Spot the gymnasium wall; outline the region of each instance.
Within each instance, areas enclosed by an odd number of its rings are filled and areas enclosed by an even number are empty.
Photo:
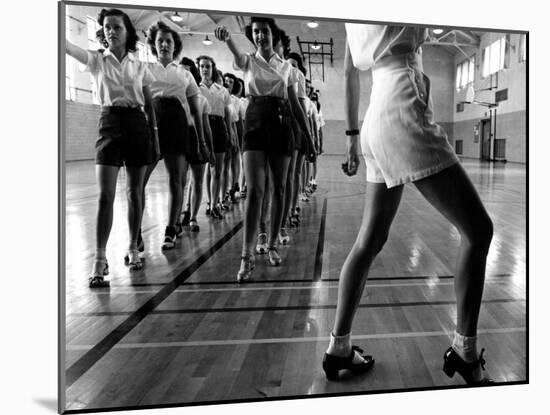
[[[456,65],[465,58],[461,53],[453,55],[442,47],[427,45],[423,49],[424,70],[430,78],[435,120],[443,126],[453,147],[456,139],[463,140],[463,156],[479,158],[480,150],[479,143],[474,142],[473,125],[488,116],[488,110],[481,106],[465,105],[464,112],[456,113],[456,104],[464,99],[464,91],[455,90],[455,79]],[[497,119],[497,138],[506,138],[506,160],[526,163],[525,62],[518,62],[519,35],[511,35],[511,43],[516,46],[510,51],[510,68],[499,73],[499,89],[508,88],[508,100],[499,104]],[[324,150],[326,154],[344,154],[345,148],[344,96],[343,57],[344,39],[338,35],[338,29],[334,27],[334,60],[332,66],[326,57],[324,79],[318,66],[310,74],[314,88],[320,91],[322,110],[326,123],[324,130]],[[73,86],[79,88],[74,102],[68,101],[66,119],[67,124],[66,149],[67,160],[94,159],[93,143],[97,136],[96,128],[99,108],[92,104],[91,94],[85,91],[91,89],[89,74],[81,72],[77,63],[67,55],[67,72],[72,74]],[[231,56],[225,45],[217,42],[207,48],[202,43],[203,36],[195,35],[183,37],[184,50],[182,55],[193,59],[202,54],[207,54],[215,58],[220,70],[241,76],[240,72],[233,69]],[[97,7],[73,7],[73,19],[68,19],[71,40],[82,47],[88,48],[88,35],[85,23],[87,15],[96,17]],[[372,82],[371,71],[361,73],[361,97],[359,115],[361,121],[369,104],[369,95]],[[481,49],[498,37],[499,33],[490,33],[482,36],[479,50],[468,53],[476,53],[476,88],[483,88],[486,82],[481,80]],[[235,40],[244,51],[252,51],[252,46],[244,36],[236,35]],[[494,101],[494,90],[475,96],[480,100]],[[295,35],[292,40],[295,49]]]
[[[495,103],[495,92],[508,88],[508,99],[499,103],[497,108],[496,127],[496,139],[506,139],[506,151],[505,160],[513,162],[526,163],[527,158],[526,149],[527,145],[526,128],[527,117],[526,108],[526,62],[519,62],[520,46],[519,48],[520,34],[510,34],[509,68],[498,72],[492,80],[488,78],[482,79],[482,72],[481,51],[488,45],[502,37],[504,33],[487,33],[481,37],[480,46],[477,50],[469,50],[469,55],[475,55],[475,66],[474,89],[478,90],[499,85],[496,89],[485,91],[480,91],[475,94],[475,99],[482,102]],[[463,140],[463,156],[470,158],[479,158],[481,141],[475,142],[474,137],[474,128],[481,120],[488,119],[490,115],[488,107],[466,103],[462,112],[456,112],[456,104],[465,100],[465,89],[458,90],[454,89],[454,138]],[[464,54],[456,54],[454,62],[456,66],[465,59]]]

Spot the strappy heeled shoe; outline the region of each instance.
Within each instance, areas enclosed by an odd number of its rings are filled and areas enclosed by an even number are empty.
[[[278,251],[277,247],[273,246],[269,246],[271,247],[268,247],[268,258],[270,265],[275,266],[280,266],[282,262],[282,260],[278,252]]]
[[[240,268],[237,275],[237,282],[240,283],[249,281],[251,278],[251,274],[255,267],[255,259],[253,255],[250,254],[241,256],[241,263]]]
[[[484,372],[485,368],[485,361],[483,358],[484,349],[482,349],[477,361],[466,363],[451,346],[444,354],[444,363],[443,370],[448,377],[452,378],[457,371],[464,379],[467,385],[483,385],[494,384],[493,380],[485,376],[480,380],[473,379],[473,372],[479,365]]]
[[[96,259],[93,264],[92,275],[89,279],[89,288],[96,288],[109,287],[111,283],[103,277],[109,274],[109,270],[108,263],[106,259]]]
[[[139,270],[143,268],[143,262],[142,262],[140,257],[139,256],[139,251],[136,249],[130,249],[128,252],[127,257],[128,255],[128,261],[127,266],[129,266],[129,269],[133,271]]]
[[[328,380],[339,380],[339,370],[347,369],[351,371],[355,374],[363,373],[369,370],[373,367],[375,360],[369,355],[363,355],[363,350],[356,346],[352,346],[351,354],[347,357],[340,357],[325,353],[322,366]],[[364,360],[360,363],[353,363],[353,360],[356,350]]]

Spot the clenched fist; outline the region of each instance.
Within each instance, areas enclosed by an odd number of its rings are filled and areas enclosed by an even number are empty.
[[[220,26],[216,28],[214,32],[216,39],[220,40],[221,41],[226,41],[230,38],[230,34],[226,26]]]

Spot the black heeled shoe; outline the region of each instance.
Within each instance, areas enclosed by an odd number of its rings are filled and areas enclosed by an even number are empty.
[[[482,370],[485,371],[485,361],[483,358],[484,349],[482,349],[478,360],[473,362],[467,363],[456,353],[451,346],[444,354],[444,363],[443,370],[448,377],[452,378],[457,371],[464,379],[467,385],[485,385],[492,384],[495,382],[489,378],[485,377],[478,381],[472,378],[473,371],[480,365]]]
[[[356,346],[352,346],[352,351],[350,356],[346,357],[341,357],[332,355],[325,353],[323,360],[323,369],[328,380],[338,380],[339,376],[339,370],[347,369],[351,371],[355,374],[363,373],[371,369],[375,362],[371,355],[363,355],[363,350]],[[356,351],[361,354],[364,360],[363,362],[354,364],[353,359]]]

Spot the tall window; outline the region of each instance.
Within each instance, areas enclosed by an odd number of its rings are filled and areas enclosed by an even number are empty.
[[[457,65],[456,76],[456,86],[457,90],[461,89],[474,82],[475,62],[475,55],[474,55],[467,59],[466,59]]]
[[[143,42],[137,42],[137,49],[138,59],[144,62],[152,62],[152,63],[156,62],[156,59],[150,50],[150,48],[146,46]]]
[[[483,67],[482,76],[484,78],[501,70],[508,67],[509,56],[509,49],[508,45],[509,41],[506,36],[504,36],[483,49]]]
[[[526,61],[527,57],[527,46],[526,42],[527,36],[526,34],[522,34],[520,35],[519,48],[519,61],[521,62]]]
[[[93,50],[97,50],[104,47],[98,41],[96,37],[96,32],[102,27],[98,23],[93,17],[87,16],[87,31],[88,45],[88,49]],[[99,105],[99,100],[97,94],[97,87],[94,82],[92,77],[90,77],[92,94],[92,103]]]
[[[74,68],[74,63],[73,58],[66,57],[65,79],[66,85],[66,100],[74,100],[73,92],[74,92],[73,86]],[[69,16],[67,13],[65,17],[65,22],[66,38],[68,39],[70,36],[70,21]]]

